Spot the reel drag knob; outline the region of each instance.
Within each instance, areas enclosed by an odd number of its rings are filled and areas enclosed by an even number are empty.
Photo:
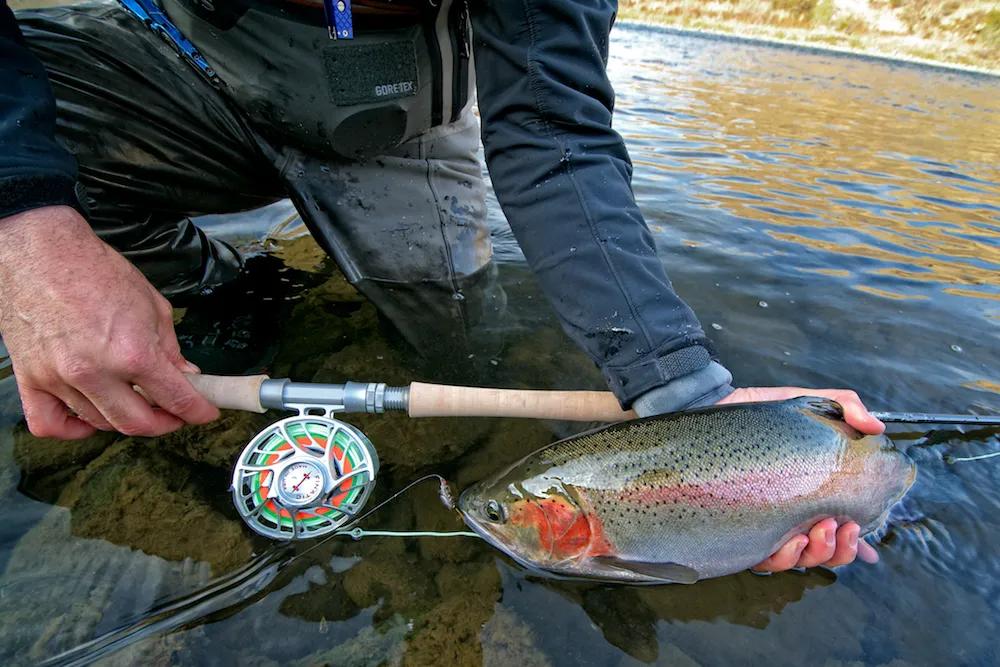
[[[379,463],[374,447],[364,434],[355,427],[330,417],[301,414],[274,423],[255,436],[239,455],[232,477],[232,496],[239,515],[256,532],[269,538],[295,540],[322,536],[335,531],[358,515],[373,490]]]

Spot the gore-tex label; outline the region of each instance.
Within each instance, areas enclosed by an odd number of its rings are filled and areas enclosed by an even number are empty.
[[[396,96],[401,96],[411,94],[415,88],[415,81],[402,81],[397,83],[380,85],[375,86],[375,94],[377,97]]]
[[[323,58],[330,89],[331,100],[338,106],[347,106],[367,104],[416,95],[419,87],[415,48],[411,41],[403,40],[373,44],[362,44],[349,40],[338,40],[323,50]]]

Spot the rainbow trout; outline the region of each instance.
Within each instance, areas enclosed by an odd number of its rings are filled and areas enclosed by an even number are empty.
[[[816,521],[830,516],[859,523],[862,536],[883,524],[890,508],[907,492],[916,477],[916,466],[884,436],[864,436],[844,422],[839,404],[825,399],[809,397],[777,402],[734,404],[616,424],[555,443],[524,458],[494,478],[471,487],[461,495],[458,506],[467,524],[486,540],[527,567],[557,576],[615,580],[637,583],[691,582],[741,571],[765,559],[795,534],[807,532]]]

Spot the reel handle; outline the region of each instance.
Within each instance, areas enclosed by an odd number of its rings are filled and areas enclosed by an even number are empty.
[[[613,422],[635,419],[636,415],[633,410],[623,411],[613,394],[605,391],[556,391],[505,389],[439,385],[414,382],[409,385],[409,403],[407,411],[410,417],[443,417],[448,416],[529,418],[574,421],[589,421]]]
[[[197,374],[187,374],[186,377],[192,386],[210,402],[222,409],[231,409],[262,413],[267,410],[261,404],[260,394],[263,382],[270,378],[266,375],[240,376],[224,376]]]

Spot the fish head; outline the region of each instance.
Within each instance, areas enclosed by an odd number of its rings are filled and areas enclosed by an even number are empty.
[[[558,570],[587,553],[593,538],[590,522],[574,493],[557,480],[546,480],[538,477],[517,482],[509,477],[502,477],[497,480],[478,484],[466,490],[459,498],[458,507],[467,525],[487,541],[522,564],[532,568],[547,570]]]

